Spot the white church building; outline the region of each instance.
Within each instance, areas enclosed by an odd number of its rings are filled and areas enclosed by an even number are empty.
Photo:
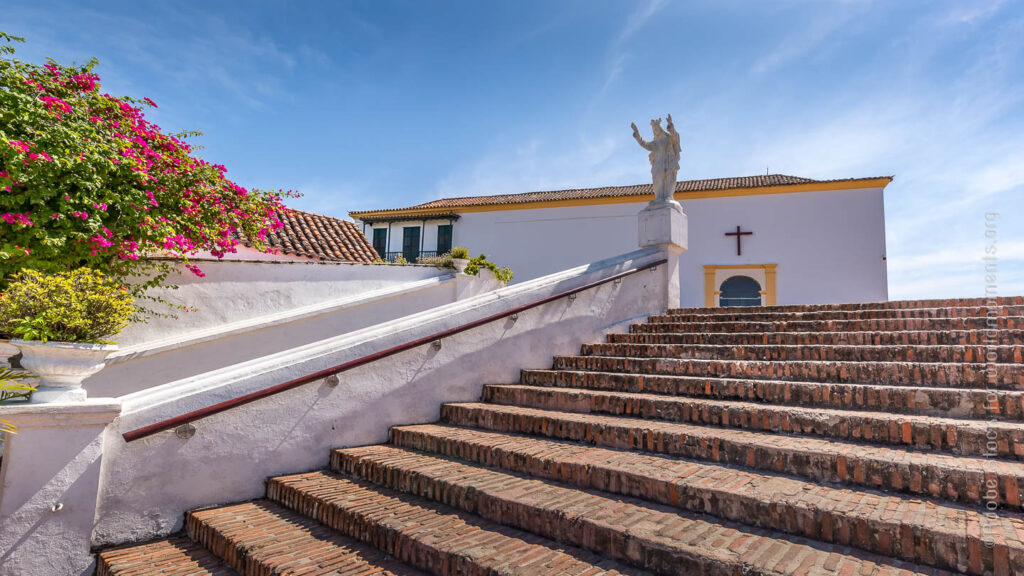
[[[878,177],[819,180],[776,174],[677,182],[674,196],[689,218],[689,248],[679,259],[682,307],[835,303],[888,300],[883,193],[893,177]],[[637,215],[653,197],[651,184],[440,199],[410,207],[350,212],[382,259],[394,260],[399,254],[409,261],[446,252],[457,244],[513,270],[517,282],[631,251],[637,244]]]

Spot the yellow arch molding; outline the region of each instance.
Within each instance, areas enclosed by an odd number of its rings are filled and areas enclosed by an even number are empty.
[[[763,271],[765,278],[765,287],[761,292],[764,297],[764,305],[771,306],[777,305],[777,284],[776,280],[777,264],[738,264],[734,265],[704,265],[704,307],[717,307],[717,298],[718,292],[715,279],[717,270],[736,270],[738,276],[743,270],[750,271],[758,270]]]

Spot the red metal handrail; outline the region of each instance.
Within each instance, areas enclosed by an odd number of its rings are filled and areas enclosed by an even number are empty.
[[[462,332],[551,302],[631,275],[646,269],[653,269],[667,262],[666,258],[645,266],[631,269],[591,283],[546,297],[532,302],[455,327],[451,328],[380,351],[282,383],[199,409],[146,426],[131,430],[122,434],[125,441],[130,442],[198,420],[314,381],[319,380],[434,341],[457,334]]]

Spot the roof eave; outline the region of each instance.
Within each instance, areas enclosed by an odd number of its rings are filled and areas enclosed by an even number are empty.
[[[545,208],[640,202],[654,197],[650,194],[633,194],[629,195],[608,196],[555,200],[542,200],[507,203],[485,203],[454,207],[448,206],[431,209],[415,207],[369,211],[349,211],[350,218],[366,222],[377,221],[394,221],[422,219],[423,216],[441,218],[453,213],[457,217],[459,212],[472,212]],[[724,197],[857,189],[885,188],[895,177],[891,176],[856,178],[763,186],[726,188],[720,189],[675,192],[676,200]]]

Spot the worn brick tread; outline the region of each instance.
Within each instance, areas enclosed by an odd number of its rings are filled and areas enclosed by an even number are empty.
[[[583,344],[580,355],[639,357],[648,358],[716,359],[731,360],[795,360],[849,362],[991,363],[1016,364],[1024,363],[1024,345],[997,346],[993,345],[958,346],[906,345],[879,346],[867,345],[775,345],[657,344],[607,343]]]
[[[789,311],[835,310],[886,309],[947,308],[982,306],[991,307],[1024,305],[1024,296],[1007,296],[1009,297],[986,298],[923,299],[919,300],[894,300],[870,302],[849,303],[810,304],[749,307],[748,310]],[[705,308],[674,308],[669,310],[670,313],[681,312],[698,312],[710,315],[719,314],[727,314],[733,312],[737,308]]]
[[[620,333],[607,334],[608,343],[656,344],[678,344],[741,345],[797,345],[830,346],[844,345],[855,346],[894,346],[905,345],[938,346],[954,345],[958,346],[1019,345],[1024,342],[1024,330],[1002,330],[989,332],[980,330],[920,330],[916,331],[812,332],[724,332],[716,333],[700,332],[680,333],[676,332]]]
[[[737,574],[793,574],[801,564],[812,574],[825,573],[824,566],[831,553],[840,555],[845,570],[867,574],[912,574],[926,572],[927,568],[840,546],[820,543],[766,529],[753,528],[629,497],[611,495],[597,491],[566,487],[555,483],[390,446],[379,445],[335,451],[334,463],[344,472],[392,488],[419,495],[478,514],[484,518],[586,548],[664,574],[732,575]]]
[[[396,427],[391,430],[391,443],[396,446],[451,457],[577,486],[636,497],[763,528],[767,528],[919,562],[933,564],[974,573],[996,569],[994,562],[1000,556],[984,552],[985,541],[1000,549],[1017,572],[1024,572],[1024,517],[1006,511],[986,517],[978,510],[933,500],[912,499],[869,490],[852,491],[775,474],[639,452],[599,448],[571,442],[433,424]],[[336,470],[340,460],[350,451],[341,451],[331,456]]]
[[[648,374],[668,374],[692,376],[737,377],[760,379],[804,380],[830,382],[944,387],[991,388],[1024,390],[1024,364],[990,364],[899,362],[865,362],[753,360],[714,360],[667,358],[640,358],[617,356],[555,356],[553,363],[553,369],[583,370]]]
[[[520,380],[524,385],[634,392],[648,392],[657,394],[744,400],[782,405],[817,406],[826,408],[881,411],[896,413],[1019,421],[1024,419],[1024,392],[1017,391],[958,388],[943,388],[865,384],[687,376],[634,374],[592,371],[548,370],[522,370]]]
[[[268,479],[265,499],[187,512],[184,534],[141,545],[122,546],[99,553],[98,576],[303,576],[357,574],[563,575],[632,574],[847,576],[966,573],[976,576],[1024,574],[1024,296],[769,307],[672,309],[580,348],[580,355],[554,357],[551,370],[522,370],[518,384],[484,383],[482,402],[442,404],[440,423],[393,427],[388,445],[333,450],[330,469]]]
[[[367,543],[413,566],[435,574],[485,575],[642,574],[646,572],[622,565],[599,554],[559,544],[540,536],[502,525],[419,497],[402,494],[362,481],[327,472],[301,474],[271,478],[266,486],[268,497],[306,516],[317,520],[339,532]]]
[[[352,575],[403,576],[423,576],[422,572],[400,562],[367,545],[342,535],[319,523],[269,501],[263,500],[227,506],[215,507],[191,511],[186,518],[186,530],[190,537],[216,553],[243,576],[261,576],[265,574],[301,574],[305,576],[347,576]]]
[[[132,544],[109,549],[98,553],[96,576],[239,576],[236,572],[205,548],[184,536],[175,536],[141,544]]]
[[[990,500],[1019,510],[1024,493],[1024,463],[986,458],[957,456],[835,440],[759,432],[612,416],[551,411],[531,408],[477,403],[442,404],[442,421],[450,424],[583,442],[604,447],[639,450],[731,464],[799,476],[813,480],[856,485],[945,498],[949,500],[982,505]],[[989,479],[993,485],[991,494],[983,493]]]
[[[649,317],[649,322],[686,321],[759,321],[790,320],[847,320],[870,319],[901,319],[920,318],[927,319],[950,318],[992,318],[1024,315],[1024,305],[988,307],[983,306],[897,309],[889,308],[818,310],[791,310],[781,311],[754,307],[748,308],[735,308],[710,315],[702,311],[692,310],[673,311],[668,313]]]
[[[661,395],[513,385],[489,385],[484,387],[483,400],[492,403],[580,413],[597,413],[756,430],[788,434],[799,434],[943,451],[970,456],[989,454],[996,457],[1019,459],[1024,458],[1024,423],[997,422],[858,411],[769,405],[758,403],[677,397]]]
[[[964,330],[1017,330],[1024,329],[1024,316],[998,317],[993,324],[984,318],[937,318],[895,319],[833,320],[752,321],[739,321],[649,322],[630,325],[630,332],[641,333],[654,332],[658,333],[671,332],[691,333],[695,332],[718,333],[745,332],[849,332]]]

